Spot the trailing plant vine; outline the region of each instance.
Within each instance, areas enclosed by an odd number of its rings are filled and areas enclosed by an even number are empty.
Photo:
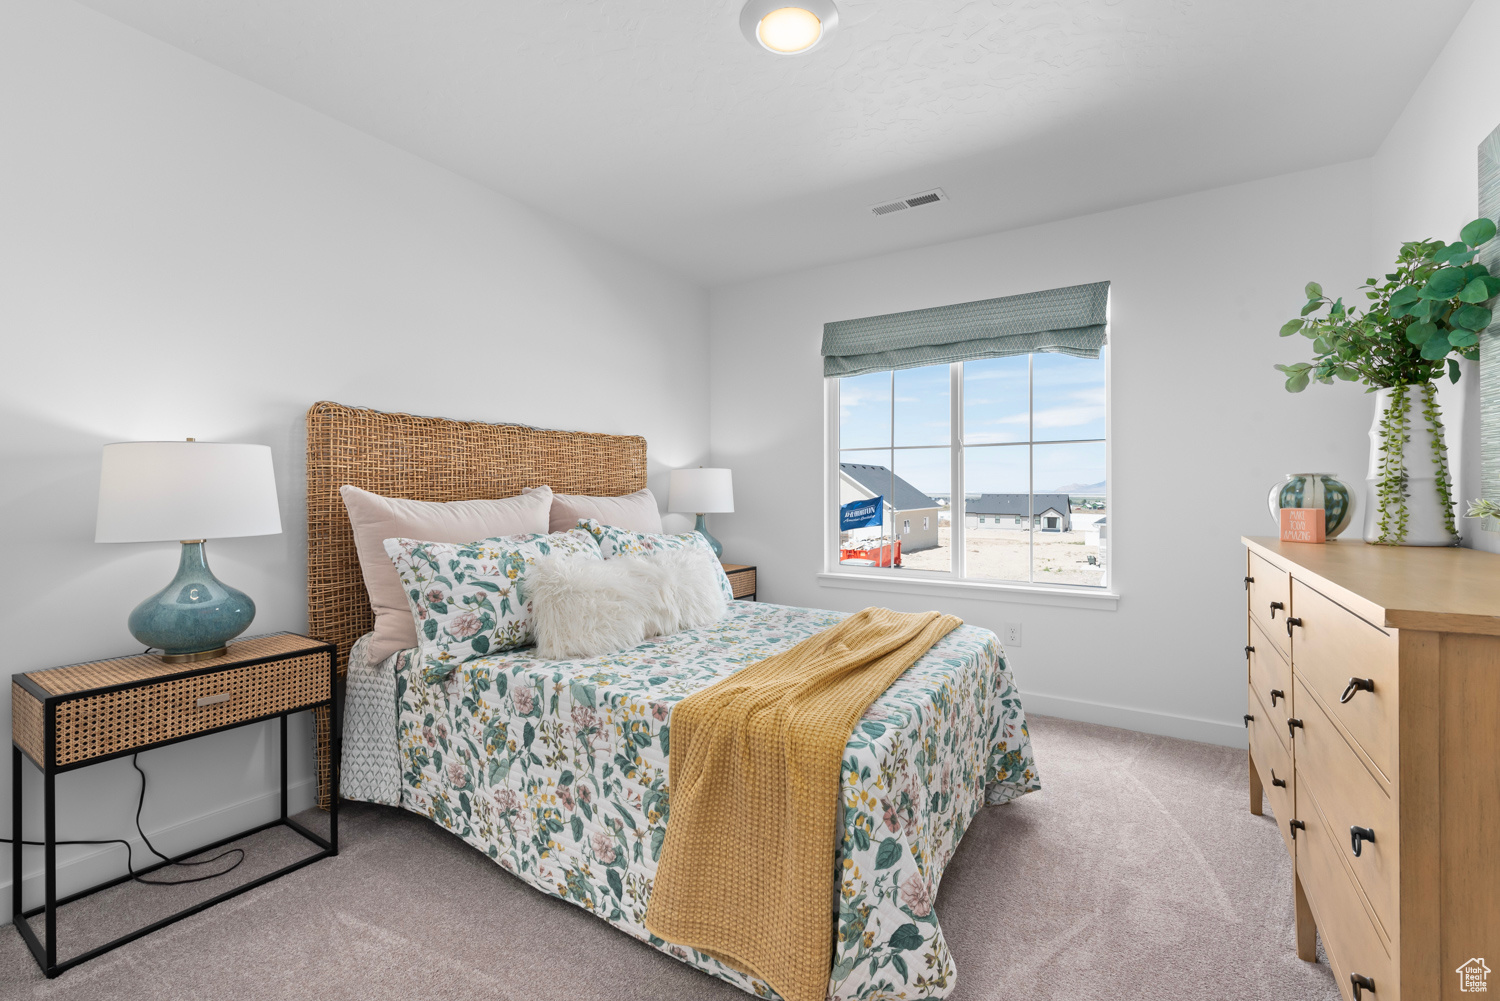
[[[1359,381],[1370,391],[1392,389],[1388,411],[1379,418],[1378,497],[1381,504],[1378,542],[1395,545],[1405,541],[1408,522],[1408,475],[1403,447],[1410,442],[1410,386],[1422,386],[1423,414],[1430,423],[1437,489],[1449,534],[1457,536],[1446,447],[1433,382],[1445,374],[1455,384],[1461,376],[1460,359],[1478,360],[1480,335],[1495,317],[1487,304],[1500,293],[1500,278],[1475,259],[1480,247],[1496,236],[1496,222],[1482,217],[1463,227],[1457,242],[1415,241],[1402,244],[1394,268],[1382,284],[1371,277],[1361,288],[1370,304],[1363,309],[1345,304],[1342,298],[1330,300],[1317,282],[1308,283],[1302,315],[1282,325],[1281,337],[1300,333],[1313,341],[1313,361],[1274,366],[1286,376],[1286,390],[1300,393],[1312,382]]]
[[[1407,386],[1394,386],[1387,410],[1380,418],[1379,478],[1377,482],[1380,515],[1377,540],[1380,544],[1399,545],[1406,535],[1408,517],[1407,496],[1408,486],[1404,458],[1404,446],[1410,439],[1410,400],[1406,392]]]
[[[1423,412],[1431,429],[1431,446],[1436,473],[1436,485],[1445,521],[1445,527],[1449,534],[1455,537],[1459,535],[1454,516],[1454,505],[1445,438],[1445,433],[1436,398],[1436,387],[1431,381],[1422,384]]]

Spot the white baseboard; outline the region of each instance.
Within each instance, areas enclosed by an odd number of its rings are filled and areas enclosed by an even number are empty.
[[[1130,708],[1066,697],[1022,693],[1022,705],[1028,712],[1201,742],[1241,748],[1248,747],[1246,732],[1241,724]]]
[[[273,819],[280,814],[280,789],[274,789],[169,826],[147,832],[153,843],[169,854],[175,854],[194,844],[207,844]],[[125,874],[125,849],[119,845],[98,846],[60,846],[58,867],[58,896],[63,896]],[[41,847],[26,847],[23,859],[23,897],[26,909],[40,904],[44,891]],[[288,784],[288,812],[299,812],[315,805],[316,779],[309,778]],[[11,863],[7,852],[0,883],[0,924],[11,921]],[[138,869],[157,861],[138,836],[132,834],[128,839]]]

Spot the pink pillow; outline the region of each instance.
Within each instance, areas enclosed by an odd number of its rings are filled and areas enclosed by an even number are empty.
[[[661,517],[656,500],[648,488],[622,496],[599,496],[551,494],[549,530],[553,532],[567,531],[575,527],[579,521],[592,519],[606,525],[644,534],[659,534],[663,532]],[[524,493],[549,489],[545,487],[527,488]]]
[[[547,533],[552,496],[548,486],[533,488],[514,498],[435,502],[386,497],[346,484],[339,489],[351,522],[361,569],[375,619],[368,655],[376,663],[398,651],[419,646],[412,614],[397,571],[385,552],[384,539],[407,538],[439,543],[466,543],[499,536]]]

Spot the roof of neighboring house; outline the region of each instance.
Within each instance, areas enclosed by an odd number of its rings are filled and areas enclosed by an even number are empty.
[[[875,495],[883,496],[897,510],[935,508],[939,506],[935,500],[917,489],[899,476],[894,476],[887,467],[867,464],[840,463],[841,472]]]
[[[1030,502],[1026,493],[986,493],[966,501],[965,510],[967,514],[986,515],[1012,515],[1023,516],[1027,514]],[[1034,513],[1041,514],[1051,508],[1062,514],[1070,512],[1069,495],[1060,493],[1034,494]]]

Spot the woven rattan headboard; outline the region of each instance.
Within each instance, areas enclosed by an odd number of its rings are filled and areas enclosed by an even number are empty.
[[[458,421],[352,408],[329,402],[318,402],[307,412],[308,622],[311,636],[337,644],[341,671],[353,641],[372,627],[373,618],[356,554],[352,530],[338,489],[348,483],[386,496],[433,501],[513,497],[526,487],[548,484],[557,492],[603,496],[624,495],[647,486],[647,443],[643,437],[547,430],[518,425]]]
[[[558,492],[603,496],[624,495],[647,486],[647,443],[643,437],[545,430],[525,426],[457,421],[353,408],[319,401],[307,413],[308,607],[309,635],[336,643],[341,674],[353,641],[372,628],[373,617],[339,487],[348,483],[386,496],[436,501],[515,496],[525,487],[547,484]],[[328,808],[331,771],[330,721],[326,710],[318,710],[316,728],[319,805]]]

